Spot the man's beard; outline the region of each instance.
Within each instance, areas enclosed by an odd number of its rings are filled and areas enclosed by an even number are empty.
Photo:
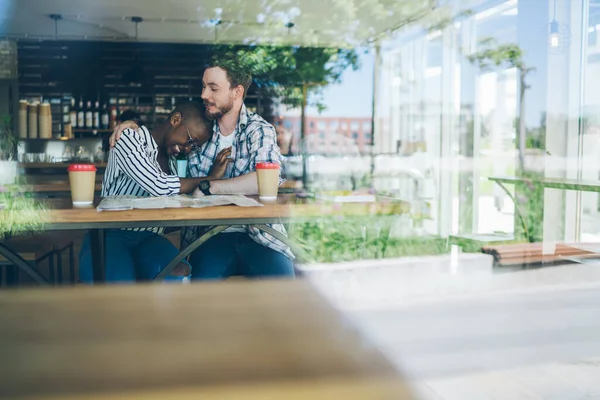
[[[227,113],[232,110],[233,106],[233,99],[230,99],[229,103],[221,107],[216,107],[216,105],[214,104],[204,103],[206,107],[209,105],[213,106],[213,107],[217,108],[217,112],[210,113],[207,108],[205,114],[205,115],[208,119],[213,120],[219,119],[220,118]]]

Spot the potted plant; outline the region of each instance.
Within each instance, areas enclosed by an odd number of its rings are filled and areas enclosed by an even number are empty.
[[[14,183],[17,175],[17,149],[19,142],[19,138],[12,125],[12,118],[8,115],[2,115],[0,118],[0,185],[10,184]]]

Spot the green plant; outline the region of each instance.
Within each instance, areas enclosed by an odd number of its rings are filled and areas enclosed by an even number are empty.
[[[0,240],[6,238],[4,237],[43,230],[44,224],[46,220],[45,206],[41,202],[37,200],[30,193],[22,192],[18,186],[12,186],[8,188],[0,186]]]
[[[19,143],[19,138],[16,132],[14,131],[12,123],[12,118],[8,115],[2,115],[0,118],[0,160],[14,160],[17,152],[17,148]]]
[[[365,259],[377,259],[407,256],[413,256],[441,254],[446,252],[446,240],[438,237],[420,236],[394,237],[389,235],[391,226],[397,219],[398,215],[380,215],[380,216],[360,218],[354,217],[348,218],[326,217],[317,221],[303,222],[298,222],[291,224],[288,230],[290,237],[312,257],[311,262],[327,263],[360,260]]]

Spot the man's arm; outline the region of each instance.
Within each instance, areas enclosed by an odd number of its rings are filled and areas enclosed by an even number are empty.
[[[281,167],[281,156],[279,148],[277,144],[275,129],[270,125],[261,125],[251,132],[248,136],[250,146],[249,151],[251,160],[250,165],[250,170],[245,174],[234,178],[212,181],[210,190],[212,194],[231,194],[254,195],[258,194],[258,186],[255,168],[256,164],[262,162],[278,163]]]
[[[122,136],[113,149],[116,153],[116,161],[123,173],[133,180],[146,191],[154,196],[166,196],[181,193],[191,193],[204,178],[186,178],[182,179],[175,175],[168,174],[163,171],[151,160],[140,135],[134,131],[129,129],[124,131]]]
[[[258,195],[258,185],[256,172],[251,172],[234,178],[211,181],[211,186],[210,190],[212,194],[218,195],[229,194],[254,195]]]

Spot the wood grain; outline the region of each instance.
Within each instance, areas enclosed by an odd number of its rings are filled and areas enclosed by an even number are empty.
[[[121,399],[147,398],[216,398],[297,399],[332,398],[339,394],[346,398],[411,398],[399,375],[375,347],[360,337],[344,317],[327,304],[304,280],[283,281],[242,281],[206,284],[103,287],[50,290],[28,290],[0,293],[0,397],[41,398],[109,398]]]
[[[44,183],[28,185],[23,186],[23,190],[36,193],[59,192],[70,192],[71,189],[69,181],[56,181],[52,182]],[[102,188],[102,183],[95,183],[95,191],[100,192]]]
[[[278,203],[265,203],[263,207],[249,207],[225,206],[201,208],[159,209],[150,210],[140,209],[121,211],[110,211],[98,212],[94,207],[84,208],[74,208],[68,199],[48,202],[49,209],[44,217],[50,229],[60,229],[60,225],[78,223],[82,224],[120,222],[143,222],[172,221],[176,227],[178,222],[202,224],[210,224],[216,221],[228,221],[243,224],[245,220],[263,219],[275,222],[279,219],[291,219],[312,218],[324,216],[354,216],[393,215],[402,214],[410,211],[410,206],[406,202],[392,203],[351,203],[339,204],[333,203],[301,200],[292,195],[283,195],[278,198]]]

